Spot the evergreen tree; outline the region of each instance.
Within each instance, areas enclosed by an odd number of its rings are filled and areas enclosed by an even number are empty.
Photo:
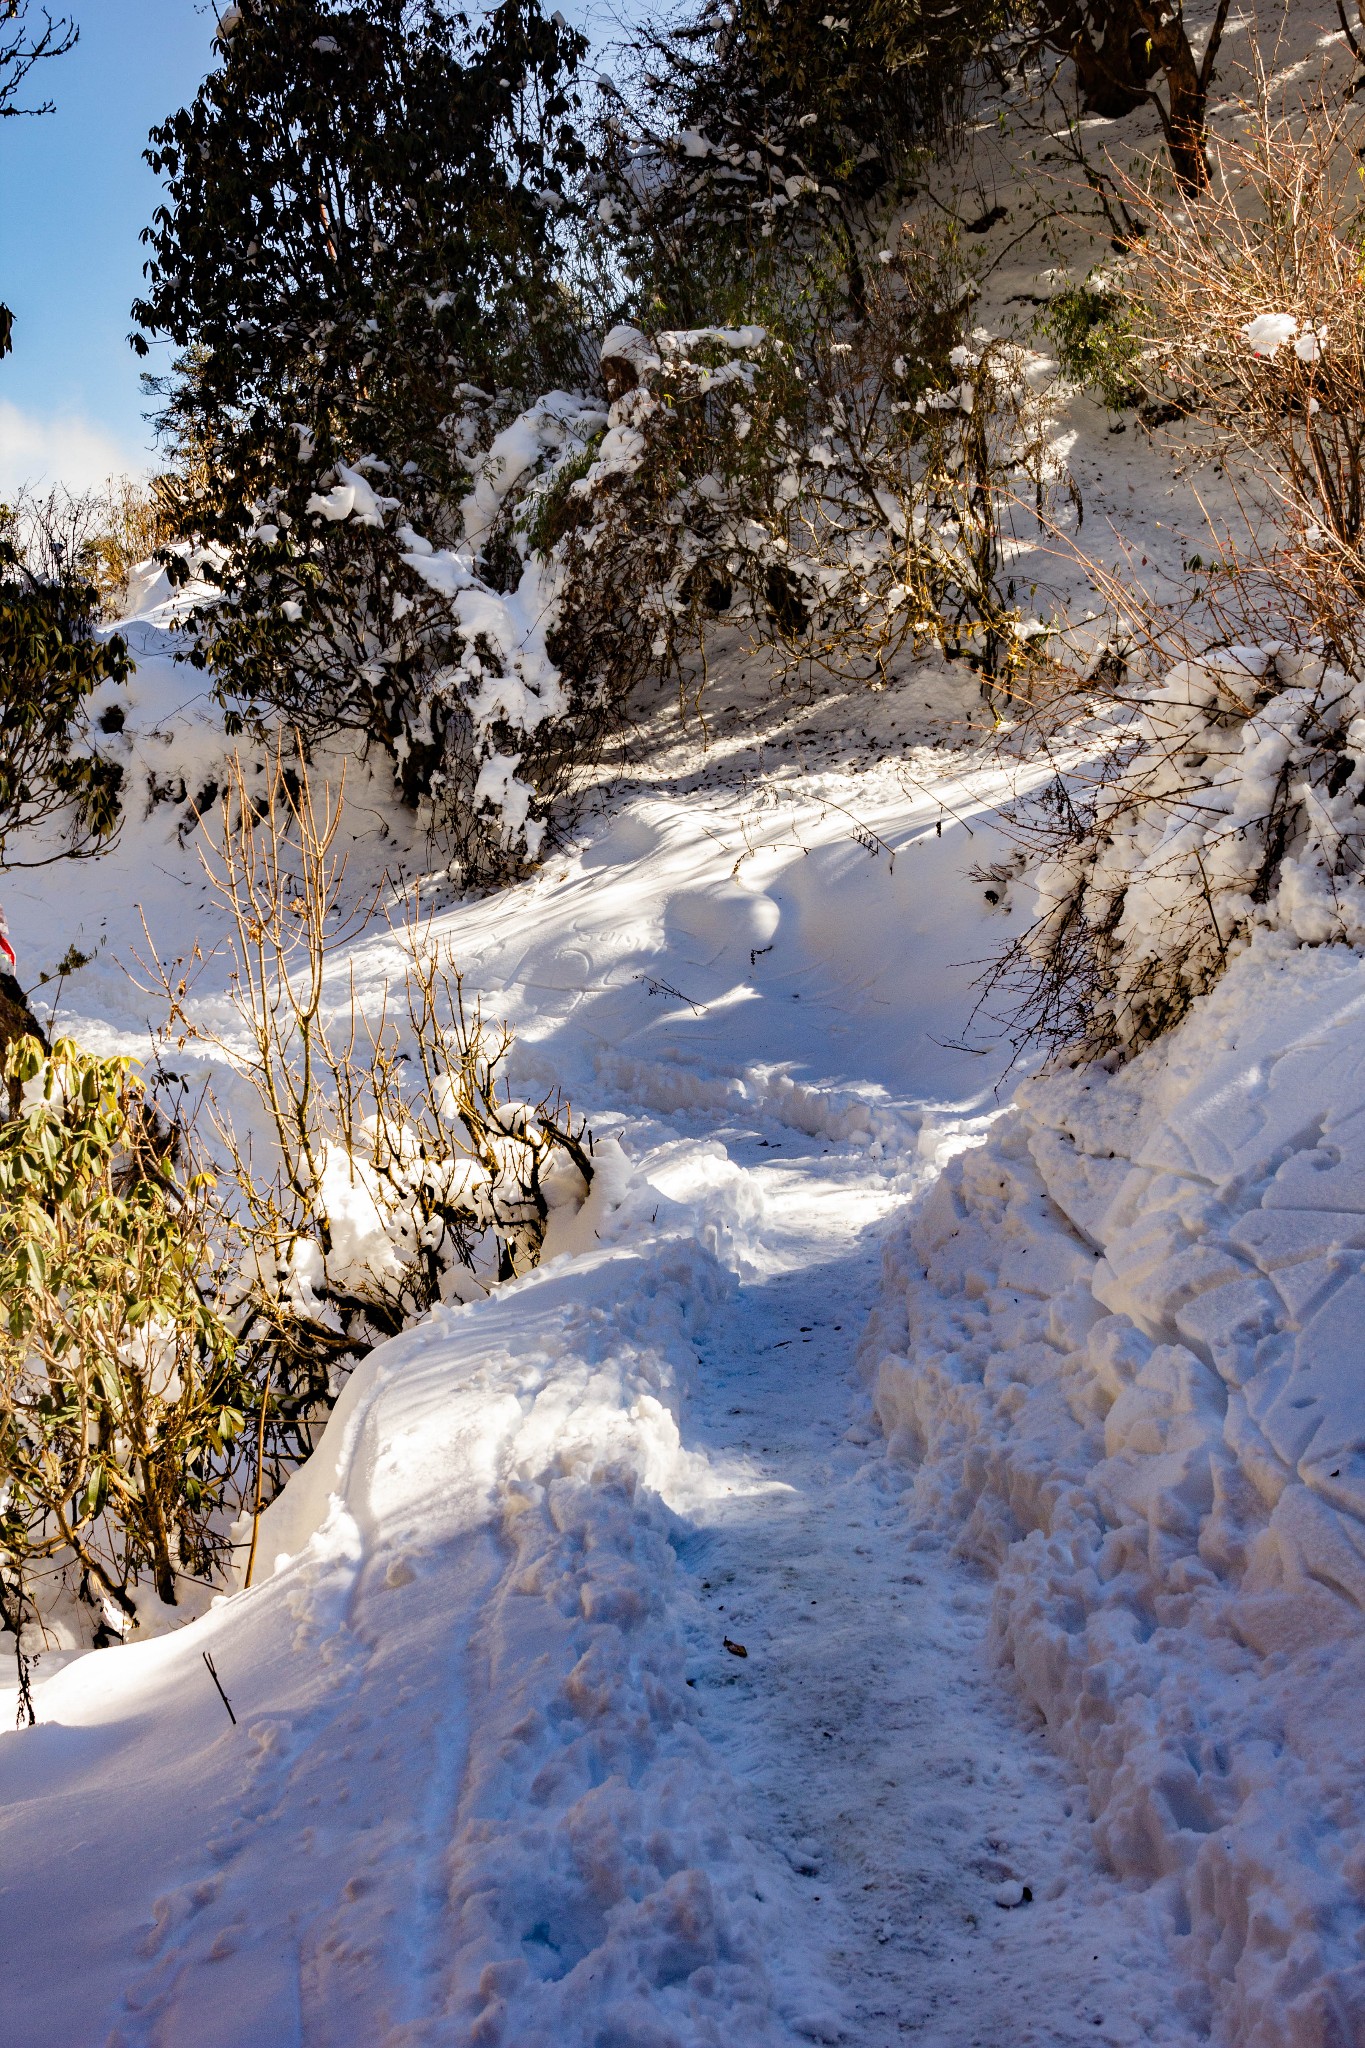
[[[107,842],[118,824],[121,767],[101,755],[87,724],[87,701],[102,684],[124,682],[132,667],[123,638],[95,636],[100,601],[96,589],[71,571],[43,578],[27,567],[11,537],[12,522],[6,508],[0,505],[0,868],[19,864],[8,848],[12,834],[64,815],[71,825],[70,854],[91,853]]]
[[[945,141],[957,125],[971,72],[1009,18],[1008,0],[878,0],[838,9],[828,0],[704,0],[699,12],[666,33],[648,35],[640,47],[641,77],[634,108],[609,113],[602,216],[623,236],[658,321],[684,324],[747,311],[767,295],[790,299],[794,280],[805,275],[798,254],[818,256],[817,272],[840,268],[854,314],[862,312],[861,250],[875,209],[904,194],[918,150]]]
[[[159,422],[176,450],[170,511],[222,598],[197,608],[195,662],[211,667],[229,704],[282,709],[307,732],[352,726],[384,742],[401,762],[408,796],[461,772],[459,706],[435,702],[431,680],[451,658],[451,617],[407,561],[409,527],[438,545],[457,539],[471,457],[523,395],[579,373],[578,335],[560,279],[562,225],[586,157],[577,132],[574,75],[585,43],[533,0],[506,0],[477,23],[430,0],[245,0],[222,35],[223,60],[188,107],[154,131],[148,160],[168,189],[145,238],[151,252],[132,345],[145,355],[150,335],[168,336],[179,352]]]

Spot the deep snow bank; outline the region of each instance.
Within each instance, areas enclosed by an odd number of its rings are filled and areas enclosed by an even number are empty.
[[[888,1304],[869,1332],[866,1360],[893,1453],[914,1462],[916,1499],[995,1571],[998,1646],[1066,1754],[1085,1772],[1103,1849],[1119,1871],[1158,1889],[1191,1981],[1187,2007],[1237,2048],[1331,2048],[1365,2039],[1365,1351],[1365,963],[1343,947],[1301,952],[1273,937],[1258,941],[1169,1040],[1112,1076],[1094,1068],[1026,1084],[985,1143],[953,1160],[888,1254]]]
[[[669,2048],[836,2038],[817,1964],[781,1953],[793,1873],[735,1827],[734,1789],[696,1725],[673,1521],[715,1491],[754,1489],[746,1468],[687,1451],[678,1432],[700,1325],[734,1280],[698,1238],[762,1226],[718,1179],[709,1147],[698,1143],[628,1169],[618,1153],[579,1222],[588,1242],[471,1308],[438,1311],[357,1369],[315,1458],[265,1518],[265,1580],[179,1634],[74,1661],[43,1685],[40,1726],[0,1749],[0,1807],[7,1842],[6,1935],[28,1964],[7,1992],[7,2037],[30,2044],[87,2041],[253,2048],[297,2040],[502,2043],[507,2048]],[[238,1718],[231,1724],[199,1660],[207,1646]]]

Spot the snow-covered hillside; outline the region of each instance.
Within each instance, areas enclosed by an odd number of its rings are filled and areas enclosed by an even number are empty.
[[[466,1305],[442,1305],[366,1357],[344,1386],[317,1450],[263,1515],[254,1583],[184,1585],[178,1609],[147,1599],[131,1641],[96,1651],[56,1607],[34,1670],[35,1727],[18,1727],[11,1637],[0,1636],[0,2037],[28,2048],[792,2048],[805,2041],[936,2048],[1357,2048],[1365,2019],[1365,962],[1256,895],[1257,931],[1171,1032],[1133,1058],[1043,1072],[978,1002],[983,976],[1035,913],[1007,807],[1095,751],[1094,721],[1037,739],[997,718],[966,661],[900,659],[887,687],[780,693],[734,632],[718,634],[704,718],[657,682],[560,812],[530,879],[479,897],[456,892],[376,753],[346,759],[349,881],[380,913],[329,960],[328,1002],[378,1019],[406,967],[390,913],[417,893],[487,1018],[510,1024],[518,1096],[561,1090],[592,1128],[597,1173],[582,1209],[554,1211],[539,1266]],[[137,672],[92,706],[126,798],[122,836],[104,857],[6,873],[3,908],[36,1009],[93,1050],[148,1056],[157,1018],[137,957],[204,957],[189,1004],[228,1039],[222,912],[199,866],[197,817],[222,791],[230,744],[202,677],[173,659],[177,600],[146,580],[126,631]],[[1155,437],[1086,396],[1057,391],[1054,450],[1079,484],[1094,562],[1170,598],[1242,480],[1194,469],[1191,426]],[[982,319],[1018,322],[1109,248],[1106,224],[1052,212],[1059,179],[1011,115],[990,123],[942,196],[982,223]],[[1259,698],[1232,720],[1176,691],[1206,846],[1229,855],[1202,901],[1250,901],[1248,762],[1277,782]],[[1010,564],[1078,664],[1105,642],[1103,578],[1074,556],[1070,535],[1019,544]],[[1314,811],[1314,859],[1355,832],[1358,734],[1331,728],[1345,771]],[[1314,9],[1276,53],[1291,75],[1342,44]],[[208,1078],[234,1118],[252,1107],[189,1043],[174,1058],[189,1092]],[[1314,698],[1292,736],[1306,789],[1323,728]],[[1131,836],[1155,862],[1166,846],[1142,812]],[[340,742],[318,749],[318,779],[339,778]],[[1229,71],[1250,32],[1231,18]]]
[[[1360,2038],[1365,2024],[1365,1815],[1359,1711],[1365,1583],[1365,1410],[1360,1307],[1365,1240],[1361,1062],[1362,961],[1344,948],[1294,951],[1267,939],[1246,952],[1174,1037],[1113,1077],[1092,1069],[1029,1084],[983,1146],[953,1162],[888,1253],[888,1302],[866,1355],[891,1458],[910,1462],[917,1510],[996,1577],[996,1646],[1068,1761],[1083,1774],[1106,1861],[1161,1905],[1174,1951],[1207,1995],[1187,2009],[1219,2039],[1263,2047]]]
[[[1028,912],[969,874],[1006,854],[993,809],[1021,781],[972,742],[975,686],[922,670],[836,739],[842,707],[764,705],[735,677],[706,749],[664,719],[535,882],[441,914],[472,985],[518,1028],[520,1077],[591,1107],[602,1162],[592,1200],[533,1275],[472,1308],[447,1310],[375,1354],[350,1382],[317,1455],[264,1518],[271,1577],[177,1631],[96,1654],[53,1651],[38,1665],[38,1728],[0,1738],[15,2038],[27,2042],[698,2041],[894,2039],[911,2023],[936,2040],[1346,2041],[1359,2023],[1362,1821],[1353,1790],[1361,1564],[1352,1302],[1365,1240],[1350,1131],[1360,1115],[1358,958],[1269,941],[1242,960],[1171,1041],[1113,1077],[1093,1070],[997,1092],[1005,1048],[961,1037],[978,968]],[[137,1045],[143,998],[113,961],[139,938],[142,894],[163,947],[209,940],[178,803],[154,803],[72,906],[59,869],[10,894],[19,946],[92,953],[61,996],[82,1037]],[[209,776],[214,742],[174,703],[187,680],[148,621],[124,745]],[[387,933],[353,949],[358,985],[376,1001],[394,962]],[[358,826],[356,862],[392,859]],[[230,1722],[202,1659],[207,1649],[238,1719]]]
[[[350,1381],[321,1448],[264,1518],[270,1577],[178,1631],[95,1654],[52,1653],[38,1665],[38,1728],[0,1738],[6,1923],[23,1963],[8,1988],[15,2040],[271,2044],[300,2039],[595,2043],[898,2039],[909,2021],[948,2039],[1185,2040],[1168,1992],[1159,1923],[1105,1875],[1088,1837],[1083,1795],[991,1669],[987,1580],[951,1558],[875,1430],[855,1364],[888,1220],[996,1115],[996,1059],[958,1044],[973,973],[1021,910],[992,904],[967,870],[1001,852],[989,818],[1007,778],[966,745],[933,748],[919,736],[972,715],[976,685],[931,673],[867,703],[862,732],[834,740],[840,707],[763,706],[734,689],[709,753],[668,725],[532,884],[442,915],[473,988],[516,1025],[527,1084],[556,1080],[592,1111],[601,1164],[591,1203],[537,1272],[473,1308],[445,1311],[374,1355]],[[142,999],[110,959],[137,938],[143,876],[171,945],[207,938],[175,806],[157,805],[91,878],[81,907],[46,872],[10,897],[21,950],[79,941],[97,957],[63,991],[63,1016],[85,1036],[136,1044]],[[181,732],[152,624],[137,629],[145,726]],[[362,993],[383,984],[388,938],[354,949]],[[136,759],[153,743],[135,711],[125,744]],[[202,1658],[207,1649],[238,1719],[230,1722]]]

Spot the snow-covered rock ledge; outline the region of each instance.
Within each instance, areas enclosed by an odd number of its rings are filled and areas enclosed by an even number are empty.
[[[1155,1892],[1188,1977],[1178,1996],[1191,2019],[1236,2048],[1344,2048],[1365,2038],[1365,961],[1342,946],[1306,952],[1272,936],[1257,941],[1171,1037],[1114,1075],[1094,1068],[1027,1084],[984,1144],[953,1159],[887,1254],[887,1295],[867,1334],[865,1361],[892,1452],[913,1464],[915,1504],[996,1575],[995,1630],[1001,1657],[1088,1781],[1098,1838],[1117,1871]]]

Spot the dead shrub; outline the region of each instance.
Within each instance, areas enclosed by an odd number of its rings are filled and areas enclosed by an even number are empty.
[[[1176,397],[1182,410],[1213,433],[1205,454],[1239,461],[1251,477],[1245,532],[1217,535],[1223,610],[1263,637],[1268,629],[1303,645],[1319,639],[1352,675],[1365,665],[1361,599],[1365,592],[1365,208],[1356,156],[1362,117],[1352,104],[1332,111],[1318,98],[1283,107],[1264,85],[1256,98],[1240,102],[1231,133],[1211,140],[1212,181],[1199,196],[1170,201],[1154,177],[1129,189],[1145,211],[1149,231],[1122,275],[1121,290],[1142,345],[1148,386]]]
[[[19,491],[8,511],[18,550],[32,573],[47,583],[76,579],[93,585],[106,620],[121,617],[131,570],[177,538],[158,479],[146,484],[125,476],[107,479],[103,487],[78,493],[57,485],[44,494],[27,489]]]

